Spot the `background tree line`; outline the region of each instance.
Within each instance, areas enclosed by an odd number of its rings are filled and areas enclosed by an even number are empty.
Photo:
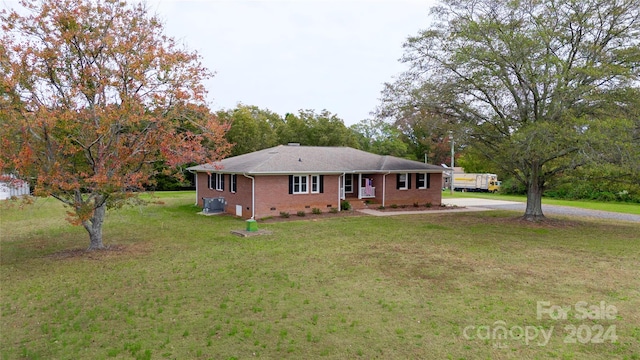
[[[229,126],[225,139],[233,145],[230,156],[235,156],[293,142],[308,146],[347,146],[382,155],[390,155],[420,161],[426,160],[433,165],[450,164],[450,134],[455,139],[455,163],[467,172],[485,172],[496,173],[504,180],[502,192],[509,194],[526,194],[526,188],[520,184],[508,173],[487,159],[481,148],[473,145],[464,132],[451,126],[442,118],[416,106],[400,107],[396,104],[378,108],[372,119],[363,120],[348,127],[342,119],[328,111],[300,110],[297,114],[289,113],[283,115],[251,105],[239,104],[236,108],[221,110],[215,113],[220,122]],[[565,172],[548,186],[545,196],[569,199],[591,199],[595,200],[640,202],[640,185],[636,176],[640,162],[640,150],[638,146],[638,121],[629,120],[615,126],[605,125],[599,130],[601,138],[608,140],[602,151],[587,164]],[[169,176],[159,175],[155,190],[173,190],[193,187],[189,176],[185,176],[186,182],[180,182]],[[635,127],[635,131],[628,131]]]
[[[345,125],[344,120],[327,110],[318,111],[312,110],[299,110],[296,114],[288,113],[281,115],[269,110],[250,105],[239,104],[236,108],[217,111],[215,115],[221,124],[228,127],[225,138],[232,146],[229,156],[236,156],[288,143],[298,143],[305,146],[346,146],[382,155],[389,155],[421,161],[437,164],[450,163],[450,145],[448,135],[444,133],[432,135],[429,129],[416,126],[403,128],[379,118],[363,120],[351,126]],[[186,176],[181,180],[171,176],[159,174],[155,183],[148,189],[159,190],[175,190],[194,187],[190,176]]]

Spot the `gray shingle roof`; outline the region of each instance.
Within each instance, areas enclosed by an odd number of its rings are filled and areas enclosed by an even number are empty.
[[[311,146],[281,145],[274,147],[225,159],[213,164],[204,164],[188,168],[188,170],[198,172],[212,172],[258,174],[270,174],[321,173],[353,173],[366,172],[370,173],[383,172],[443,172],[442,168],[437,166],[391,156],[382,156],[348,147],[321,147]]]

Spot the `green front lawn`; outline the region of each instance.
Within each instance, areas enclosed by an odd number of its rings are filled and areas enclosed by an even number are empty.
[[[228,216],[197,216],[193,193],[163,193],[154,205],[110,211],[105,227],[105,243],[114,246],[112,251],[85,253],[79,250],[89,245],[84,230],[64,223],[64,209],[52,200],[40,200],[24,209],[1,207],[0,272],[0,356],[4,359],[177,359],[317,358],[408,359],[640,359],[640,224],[567,218],[543,225],[520,222],[514,212],[450,213],[384,217],[355,216],[258,224],[273,234],[242,239],[229,231],[246,227],[244,221]],[[591,314],[593,319],[580,319],[582,301],[598,310],[602,304],[608,314]],[[558,313],[543,313],[554,306],[571,308],[566,319],[554,319]],[[510,330],[503,339],[502,327]],[[541,331],[550,335],[546,343]]]

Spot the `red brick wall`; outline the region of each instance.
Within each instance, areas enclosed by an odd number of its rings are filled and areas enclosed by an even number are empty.
[[[375,189],[375,198],[370,198],[358,199],[358,175],[354,175],[354,190],[353,194],[346,194],[347,199],[352,205],[356,209],[364,207],[364,202],[367,201],[374,205],[382,205],[383,201],[383,189],[386,189],[386,195],[384,199],[385,206],[389,206],[393,204],[400,205],[412,205],[415,203],[422,205],[429,203],[435,206],[440,205],[441,200],[442,177],[441,173],[434,173],[430,175],[431,177],[428,189],[417,189],[415,185],[416,183],[416,173],[411,173],[411,189],[403,190],[396,189],[397,179],[397,174],[391,174],[386,175],[382,174],[363,174],[361,178],[372,178]]]
[[[198,191],[198,205],[202,207],[203,206],[203,202],[202,198],[211,198],[224,197],[227,204],[225,210],[228,213],[235,215],[236,213],[236,205],[241,205],[243,218],[251,218],[251,179],[247,178],[241,174],[237,174],[237,191],[234,193],[229,191],[230,181],[230,174],[225,174],[225,182],[224,190],[220,191],[213,189],[209,189],[209,177],[207,173],[197,173]]]
[[[338,194],[338,175],[323,175],[324,181],[323,193],[313,194],[289,194],[289,179],[288,175],[271,175],[269,176],[260,176],[256,177],[256,218],[271,216],[279,216],[281,212],[287,212],[294,216],[299,211],[311,212],[313,208],[317,208],[324,212],[329,211],[330,207],[339,207]]]
[[[415,203],[422,205],[429,203],[435,206],[441,205],[442,193],[442,173],[434,173],[430,174],[430,181],[428,189],[416,189],[416,173],[411,173],[411,188],[406,190],[396,189],[397,183],[397,178],[396,174],[389,174],[386,178],[386,191],[385,206],[389,206],[394,204],[401,205],[411,205]]]
[[[330,207],[339,207],[340,203],[338,198],[339,190],[339,175],[324,175],[323,193],[315,194],[289,194],[289,175],[268,175],[255,177],[256,204],[255,215],[257,219],[269,216],[279,216],[281,212],[288,212],[292,217],[299,211],[311,212],[313,208],[317,208],[324,212],[329,211]],[[396,189],[396,174],[386,175],[386,190],[385,205],[389,206],[393,204],[402,205],[411,205],[415,203],[422,205],[430,203],[437,207],[441,202],[442,173],[431,173],[430,185],[429,189],[416,189],[416,176],[414,172],[411,176],[411,189],[405,190]],[[227,203],[226,212],[236,215],[236,205],[242,206],[242,218],[250,218],[252,214],[251,207],[251,194],[252,180],[240,174],[237,175],[237,193],[229,192],[229,174],[225,174],[225,188],[223,192],[208,188],[209,182],[207,173],[197,173],[198,189],[198,205],[203,206],[202,197],[224,197]],[[354,192],[352,195],[356,198],[346,198],[352,202],[361,202],[368,200],[376,204],[382,204],[383,174],[363,175],[372,178],[376,189],[376,198],[358,200],[358,176],[354,174]]]

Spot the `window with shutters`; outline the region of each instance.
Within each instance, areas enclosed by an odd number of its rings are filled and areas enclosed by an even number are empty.
[[[310,176],[311,180],[311,193],[319,193],[320,191],[320,175],[312,175]]]
[[[214,189],[219,191],[223,191],[224,189],[224,174],[221,174],[217,173],[215,174],[210,174],[209,177],[209,187],[210,189]]]
[[[214,189],[219,191],[223,191],[224,189],[224,175],[222,174],[217,173],[215,174],[209,174],[208,179],[209,177],[209,189]]]
[[[428,189],[430,186],[430,174],[428,173],[420,173],[416,174],[416,183],[418,189]]]
[[[397,174],[397,189],[403,190],[407,190],[408,188],[408,182],[409,182],[407,173],[400,173],[402,174]]]
[[[304,194],[308,193],[308,176],[305,175],[301,176],[296,176],[295,174],[292,178],[293,184],[292,182],[293,188],[293,194]]]
[[[308,193],[316,194],[324,192],[324,175],[289,175],[289,194],[310,194]]]
[[[230,181],[229,188],[230,192],[235,193],[237,192],[237,174],[231,174],[230,177]]]

